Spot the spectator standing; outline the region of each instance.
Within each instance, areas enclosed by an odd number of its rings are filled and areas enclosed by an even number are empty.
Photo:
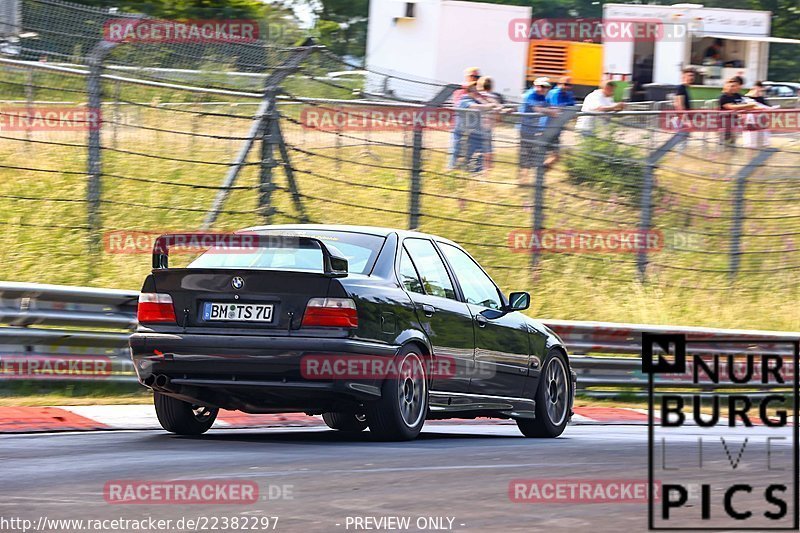
[[[465,132],[459,128],[465,122],[460,119],[460,113],[457,113],[455,124],[451,138],[451,151],[447,169],[452,170],[457,167],[463,153],[463,140],[465,136]],[[452,96],[453,107],[458,108],[460,100],[466,93],[466,89],[469,84],[475,84],[480,77],[479,69],[476,67],[467,67],[464,72],[464,82],[461,87],[455,91]]]
[[[721,96],[719,99],[719,106],[722,111],[742,111],[754,109],[759,105],[755,102],[747,102],[740,92],[742,84],[742,78],[735,76],[726,80]],[[726,121],[723,139],[724,144],[732,145],[736,142],[731,122],[733,117]]]
[[[485,99],[477,89],[477,83],[473,82],[465,88],[465,94],[461,97],[458,106],[460,113],[462,131],[464,131],[466,138],[466,157],[467,169],[472,172],[482,172],[484,167],[484,144],[486,133],[483,124],[483,111],[499,109],[497,105]]]
[[[483,137],[481,150],[482,152],[484,166],[486,170],[492,169],[493,157],[493,130],[499,119],[498,111],[492,110],[487,110],[483,112],[481,119],[482,123],[482,133]],[[484,101],[494,105],[497,110],[501,110],[504,103],[504,98],[499,93],[493,92],[493,83],[491,78],[484,76],[477,81],[477,88]]]
[[[746,130],[743,134],[743,145],[750,148],[761,148],[769,146],[770,134],[770,130],[760,128],[758,122],[751,116],[751,120],[745,120]],[[762,81],[756,81],[752,88],[745,96],[745,102],[755,102],[757,105],[755,109],[773,109],[766,100],[765,95],[766,89]]]
[[[572,82],[570,76],[565,76],[560,78],[556,87],[548,92],[546,96],[546,101],[551,108],[567,107],[571,107],[576,105],[574,94],[572,90]],[[555,163],[558,158],[558,147],[561,132],[558,133],[553,142],[554,148],[543,164],[548,167]]]
[[[674,110],[684,112],[691,111],[692,106],[690,92],[690,86],[695,80],[696,73],[693,68],[687,67],[682,70],[681,84],[677,88],[672,98],[673,106]],[[680,142],[676,148],[682,152],[687,146],[687,141],[691,132],[685,131],[686,138]]]
[[[550,107],[561,107],[574,106],[576,103],[572,89],[572,84],[570,76],[561,77],[556,87],[547,93],[546,100]]]
[[[682,83],[677,88],[673,98],[673,106],[676,111],[690,111],[692,107],[690,93],[690,85],[694,82],[696,74],[694,68],[685,68],[682,72]]]
[[[533,86],[523,94],[523,100],[519,107],[518,111],[523,114],[520,123],[520,153],[519,166],[521,170],[521,181],[525,178],[525,174],[531,174],[531,170],[535,165],[537,153],[544,150],[544,146],[537,146],[542,129],[546,126],[547,118],[555,114],[555,110],[551,109],[546,101],[546,95],[551,86],[547,77],[540,77],[535,80]],[[532,113],[541,113],[542,117],[531,116]]]
[[[607,81],[602,84],[600,88],[592,92],[585,98],[581,108],[581,112],[586,113],[607,113],[624,110],[624,103],[620,102],[615,102],[613,97],[617,84],[613,81]],[[592,133],[596,125],[597,117],[589,115],[579,116],[576,122],[576,129],[587,136]]]
[[[745,96],[750,99],[766,107],[771,107],[767,101],[765,97],[765,93],[766,89],[762,81],[756,81],[754,85],[751,89]]]

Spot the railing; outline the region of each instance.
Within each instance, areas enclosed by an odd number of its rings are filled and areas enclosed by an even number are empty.
[[[25,283],[1,282],[0,287],[0,363],[6,358],[40,357],[64,360],[75,357],[84,360],[99,359],[112,361],[111,372],[102,376],[71,374],[62,378],[66,380],[101,380],[136,381],[127,346],[127,336],[136,324],[135,315],[138,293],[133,291]],[[792,347],[786,343],[800,340],[800,332],[784,332],[578,321],[543,319],[543,323],[560,335],[569,350],[572,365],[578,374],[579,392],[594,396],[641,395],[647,384],[646,376],[641,373],[641,336],[643,332],[685,334],[687,339],[705,343],[707,347],[695,347],[692,353],[739,353],[723,341],[760,341],[760,353],[778,354],[791,357]],[[52,374],[38,376],[17,374],[0,364],[0,378],[33,379],[41,378],[60,379]],[[677,388],[698,387],[690,381],[670,381],[670,385]]]

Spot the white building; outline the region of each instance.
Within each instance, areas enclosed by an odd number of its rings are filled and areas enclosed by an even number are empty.
[[[390,92],[401,99],[426,100],[435,95],[441,83],[462,83],[464,68],[472,66],[480,67],[481,74],[490,76],[494,81],[494,90],[512,98],[518,98],[524,89],[528,43],[513,40],[509,34],[510,23],[517,19],[531,20],[531,7],[525,7],[447,0],[422,0],[410,2],[394,0],[370,0],[366,61],[367,68],[370,72],[367,79],[367,91],[378,93]]]
[[[770,43],[800,43],[800,40],[770,37],[771,12],[764,11],[714,8],[706,8],[699,4],[651,5],[621,4],[604,4],[603,9],[603,20],[621,20],[658,21],[663,31],[656,39],[632,40],[605,40],[603,44],[603,72],[613,77],[637,77],[645,83],[653,82],[671,84],[680,83],[680,72],[683,67],[692,66],[705,75],[704,85],[721,85],[725,79],[740,74],[748,84],[766,78]],[[707,51],[717,41],[722,42],[722,48],[716,61],[706,57]]]

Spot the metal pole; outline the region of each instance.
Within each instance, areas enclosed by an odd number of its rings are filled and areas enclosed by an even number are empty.
[[[101,239],[101,227],[100,208],[102,189],[101,134],[102,114],[102,83],[103,63],[108,54],[119,44],[105,41],[101,41],[94,48],[87,58],[89,69],[87,81],[89,123],[87,124],[88,134],[88,142],[87,165],[88,169],[87,196],[87,216],[90,235],[89,244],[90,257],[95,257],[99,251]]]
[[[274,122],[274,137],[277,144],[283,165],[293,203],[298,213],[300,221],[305,223],[310,220],[305,210],[291,163],[288,148],[287,148],[280,123],[281,116],[276,107],[276,118]]]
[[[409,202],[409,221],[408,225],[409,229],[416,229],[420,226],[421,210],[421,202],[423,158],[422,154],[423,150],[423,128],[412,125],[414,129],[412,143]],[[425,105],[434,109],[441,107],[450,97],[459,86],[454,84],[450,84],[445,86],[430,100]],[[421,112],[426,111],[423,107]]]
[[[777,150],[775,149],[766,149],[761,151],[744,167],[739,172],[736,177],[736,187],[734,191],[733,204],[734,215],[731,232],[729,275],[732,278],[736,277],[740,265],[741,247],[741,241],[744,218],[745,204],[745,192],[748,178],[756,169],[764,164]]]
[[[544,146],[541,154],[537,154],[533,204],[533,233],[532,238],[537,238],[544,227],[544,209],[545,180],[546,168],[544,164],[546,156]],[[539,258],[539,252],[535,247],[532,253],[531,262],[532,268],[537,265]]]
[[[415,128],[413,134],[411,170],[411,180],[409,210],[409,229],[413,230],[418,228],[420,223],[420,198],[422,185],[421,181],[423,140],[423,133],[421,128]]]
[[[121,83],[118,79],[114,85],[114,93],[113,116],[113,123],[112,144],[115,149],[117,147],[118,131],[118,124],[121,118],[120,111],[120,97]]]
[[[544,164],[547,158],[547,153],[557,145],[561,133],[565,126],[577,114],[577,109],[571,108],[565,108],[555,117],[548,119],[547,126],[535,142],[537,146],[535,165],[536,173],[533,196],[533,215],[532,226],[533,230],[532,239],[537,237],[544,228],[545,194],[545,177],[547,168]],[[538,263],[539,257],[539,251],[534,247],[531,254],[531,266],[535,267]]]
[[[639,249],[637,255],[637,266],[640,279],[643,283],[646,279],[646,270],[648,262],[647,245],[647,235],[652,229],[652,196],[654,181],[654,175],[659,161],[676,146],[687,138],[687,132],[678,132],[669,139],[647,158],[643,177],[641,199],[640,204],[641,208],[639,229],[641,238]]]
[[[26,96],[27,110],[28,117],[32,117],[34,114],[34,73],[33,69],[28,69],[26,77],[25,92]],[[26,138],[29,142],[31,140],[30,131],[30,120],[26,120],[25,123]],[[30,144],[26,145],[30,147]]]
[[[640,236],[644,240],[639,242],[646,242],[646,236],[652,228],[652,196],[653,180],[656,164],[648,160],[644,171],[640,203],[641,209],[639,226]],[[640,245],[637,256],[637,266],[639,273],[640,280],[645,282],[646,269],[648,262],[646,246]]]
[[[274,214],[274,209],[271,205],[271,194],[274,189],[273,178],[273,168],[278,166],[274,156],[274,148],[276,143],[275,136],[275,92],[270,90],[268,96],[269,102],[268,107],[266,112],[263,130],[261,134],[261,146],[259,194],[259,203],[258,210],[266,224],[269,224],[272,214]]]
[[[248,135],[237,156],[228,171],[209,211],[204,221],[202,228],[207,229],[213,225],[228,196],[231,187],[235,182],[256,139],[261,137],[267,112],[271,101],[277,93],[279,83],[299,68],[302,62],[318,47],[307,45],[299,47],[285,63],[274,68],[273,73],[266,79],[264,97],[256,113]]]

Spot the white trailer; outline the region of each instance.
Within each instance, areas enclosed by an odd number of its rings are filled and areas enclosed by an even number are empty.
[[[422,0],[409,2],[394,0],[370,0],[366,61],[368,73],[366,88],[371,92],[393,94],[404,99],[427,100],[437,93],[442,83],[462,83],[464,68],[475,66],[495,81],[494,90],[512,98],[518,98],[525,87],[525,67],[528,44],[511,38],[509,34],[510,22],[517,19],[530,20],[532,8],[451,0]]]
[[[624,4],[604,4],[603,9],[603,20],[658,20],[663,26],[663,36],[655,39],[603,41],[603,72],[624,79],[632,78],[644,83],[679,84],[682,68],[692,66],[702,73],[702,85],[721,86],[726,78],[737,75],[742,76],[748,85],[757,80],[766,80],[770,43],[800,43],[800,40],[770,37],[771,12],[734,9],[706,8],[699,4],[678,4],[669,6]],[[707,57],[708,50],[716,42],[721,42],[722,46],[717,58]]]

